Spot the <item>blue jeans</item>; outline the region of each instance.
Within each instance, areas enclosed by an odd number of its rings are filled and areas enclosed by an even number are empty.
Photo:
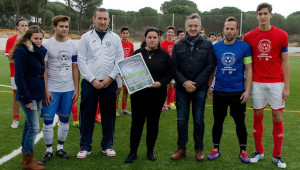
[[[177,118],[178,118],[177,123],[178,139],[177,141],[178,149],[181,149],[186,150],[186,145],[188,141],[188,126],[190,110],[190,104],[192,101],[192,111],[194,127],[193,137],[195,142],[194,147],[195,150],[203,150],[204,145],[203,147],[204,130],[205,126],[204,121],[204,115],[206,96],[207,90],[200,90],[193,93],[188,93],[188,92],[176,89],[176,96]]]
[[[21,145],[24,152],[24,153],[29,154],[33,152],[33,148],[36,136],[38,134],[40,126],[39,125],[39,112],[41,108],[42,104],[42,100],[36,100],[38,101],[33,100],[32,103],[33,103],[33,107],[30,109],[26,108],[23,102],[22,101],[18,101],[23,110],[25,117],[25,121],[22,138]]]
[[[114,140],[114,131],[116,115],[116,102],[117,84],[114,80],[107,88],[99,89],[94,88],[91,83],[83,79],[81,83],[81,92],[80,115],[80,119],[79,117],[80,125],[80,131],[81,135],[80,144],[80,149],[82,150],[91,151],[92,147],[92,138],[94,129],[94,125],[98,100],[99,98],[99,104],[101,113],[102,129],[103,139],[102,137],[101,146],[103,150],[113,148]]]

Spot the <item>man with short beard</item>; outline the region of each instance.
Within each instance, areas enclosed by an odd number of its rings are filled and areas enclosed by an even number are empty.
[[[236,36],[239,30],[238,21],[233,17],[228,17],[225,22],[223,32],[224,30],[225,39],[214,44],[214,50],[217,61],[217,65],[215,71],[211,76],[209,86],[210,88],[213,77],[215,76],[215,82],[213,94],[213,107],[214,123],[212,131],[214,149],[208,157],[208,160],[215,160],[221,156],[220,147],[219,148],[223,129],[223,124],[227,114],[228,105],[230,108],[230,114],[234,119],[236,126],[236,131],[240,147],[239,157],[243,163],[249,163],[250,161],[245,151],[247,142],[247,132],[245,124],[246,104],[250,96],[252,77],[252,55],[250,45],[244,42],[236,39]],[[207,98],[211,100],[212,94],[211,89],[208,88]],[[244,71],[246,71],[246,91],[244,84]]]

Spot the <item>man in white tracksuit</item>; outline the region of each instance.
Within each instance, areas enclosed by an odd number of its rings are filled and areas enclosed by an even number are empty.
[[[80,121],[80,131],[81,135],[80,144],[80,151],[77,155],[77,158],[84,158],[91,153],[92,145],[92,138],[94,127],[94,122],[97,106],[98,98],[101,111],[102,129],[103,137],[101,143],[102,151],[108,156],[115,156],[116,154],[113,148],[114,140],[114,131],[116,115],[116,100],[117,84],[115,80],[119,73],[118,69],[116,65],[117,61],[122,60],[124,55],[121,41],[118,35],[110,31],[108,27],[110,19],[109,18],[109,14],[107,10],[103,8],[100,8],[95,10],[93,18],[94,28],[82,36],[78,50],[78,66],[83,78],[81,85]]]

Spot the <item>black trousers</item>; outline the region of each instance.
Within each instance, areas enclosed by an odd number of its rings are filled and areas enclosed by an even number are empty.
[[[147,134],[146,138],[147,150],[149,152],[153,151],[158,134],[159,126],[159,121],[162,108],[164,103],[166,99],[167,91],[167,87],[162,87],[160,88],[147,88],[137,92],[131,95],[131,99],[132,119],[130,137],[130,152],[135,153],[137,152],[140,141],[142,134],[145,121],[147,122]]]
[[[105,149],[113,148],[114,140],[115,125],[116,113],[116,100],[117,84],[114,80],[107,88],[99,89],[94,88],[92,84],[84,79],[83,79],[81,83],[81,96],[79,120],[80,120],[80,136],[81,134],[80,143],[80,149],[82,150],[91,151],[92,147],[92,139],[93,135],[95,118],[98,100],[99,100],[100,110],[101,110],[102,130],[103,135],[101,143],[102,150],[107,150]]]
[[[241,102],[240,98],[243,92],[218,92],[214,91],[213,100],[213,107],[214,123],[212,133],[213,139],[213,143],[216,144],[220,144],[220,142],[223,130],[223,124],[225,119],[227,115],[227,110],[229,105],[230,107],[230,114],[233,118],[235,122],[236,126],[236,131],[240,146],[242,146],[240,145],[246,146],[247,142],[247,133],[245,124],[246,104],[241,104]]]

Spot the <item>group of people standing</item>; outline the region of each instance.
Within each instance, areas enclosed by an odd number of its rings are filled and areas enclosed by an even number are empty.
[[[123,49],[120,37],[108,28],[110,20],[108,11],[103,8],[96,9],[93,16],[93,28],[82,36],[78,49],[67,37],[70,19],[66,16],[57,16],[53,18],[52,23],[55,35],[43,43],[44,33],[38,26],[31,26],[17,41],[9,55],[14,59],[15,69],[15,80],[17,88],[16,98],[25,113],[25,124],[22,138],[23,168],[30,169],[44,169],[43,164],[49,161],[53,156],[52,142],[53,138],[53,123],[54,115],[58,114],[60,118],[60,124],[58,128],[58,144],[56,150],[56,155],[68,160],[69,156],[63,148],[69,129],[68,121],[73,103],[77,101],[79,94],[79,74],[82,73],[80,111],[80,150],[76,157],[82,159],[91,154],[95,115],[98,103],[101,111],[102,131],[103,135],[101,144],[102,152],[108,156],[116,156],[114,145],[117,91],[118,87],[116,80],[119,75],[116,63],[126,56],[141,53],[154,82],[151,86],[134,93],[130,96],[131,102],[132,118],[130,136],[130,152],[124,162],[131,163],[137,159],[137,153],[145,122],[147,130],[146,142],[147,146],[147,158],[153,162],[157,159],[154,153],[155,145],[159,130],[160,115],[167,97],[172,98],[176,90],[177,128],[178,136],[176,152],[171,156],[171,160],[178,160],[187,156],[188,128],[190,109],[192,109],[195,158],[198,161],[205,161],[203,140],[205,127],[204,117],[206,97],[211,100],[213,95],[213,107],[214,123],[212,131],[213,145],[213,150],[206,159],[215,160],[221,156],[220,147],[220,142],[228,106],[230,107],[230,113],[236,124],[236,130],[240,146],[239,158],[245,163],[255,163],[264,158],[264,149],[262,144],[263,128],[263,110],[268,102],[272,109],[274,146],[273,155],[273,163],[280,168],[287,167],[281,157],[283,134],[282,111],[284,107],[284,101],[289,97],[289,67],[287,51],[288,42],[287,33],[269,24],[272,17],[272,6],[266,2],[257,6],[256,14],[260,26],[245,35],[244,42],[236,38],[239,28],[238,21],[233,17],[227,18],[224,24],[224,40],[213,44],[201,36],[201,17],[197,14],[192,14],[186,18],[185,31],[177,34],[183,37],[175,42],[172,38],[160,45],[160,31],[152,27],[147,29],[144,35],[145,39],[140,48],[135,51]],[[246,104],[250,96],[254,114],[253,132],[256,151],[250,159],[246,153],[247,139],[247,133],[245,124]],[[39,121],[38,114],[43,103],[41,116],[44,120],[43,125],[43,135],[46,146],[46,152],[40,162],[34,159],[33,144],[39,129]],[[210,87],[215,76],[215,82],[213,92]],[[166,31],[172,30],[174,36],[174,27],[169,27]],[[168,43],[172,43],[172,47],[168,47]]]

